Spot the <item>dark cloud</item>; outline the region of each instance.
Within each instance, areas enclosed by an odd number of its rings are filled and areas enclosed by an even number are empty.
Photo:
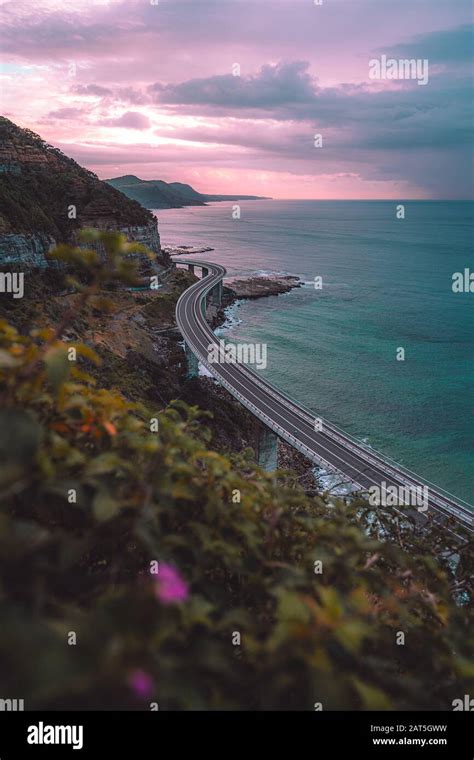
[[[473,191],[471,164],[473,110],[470,79],[444,74],[432,75],[429,85],[421,87],[412,81],[405,81],[392,90],[383,86],[351,85],[323,88],[310,78],[305,62],[264,67],[253,77],[241,77],[237,87],[229,77],[217,77],[154,89],[155,97],[179,114],[193,113],[213,122],[214,126],[186,127],[174,136],[186,141],[241,147],[247,154],[241,160],[254,167],[274,162],[280,169],[296,174],[311,171],[324,174],[340,170],[341,165],[367,179],[408,181],[430,193],[434,197],[470,197]],[[313,141],[315,132],[323,133],[324,149],[316,152]]]
[[[177,85],[163,85],[159,83],[150,86],[149,91],[160,103],[171,104],[208,105],[229,108],[256,108],[261,110],[289,104],[310,102],[314,97],[314,90],[312,81],[308,71],[309,63],[302,61],[262,66],[258,74],[244,77],[231,74],[216,76],[205,79],[192,79]]]
[[[471,63],[474,40],[473,36],[474,28],[472,24],[465,24],[452,29],[436,31],[426,34],[417,36],[411,41],[401,43],[385,49],[380,48],[378,52],[387,54],[393,57],[421,58],[427,59],[432,63]]]
[[[212,77],[206,80],[192,80],[173,86],[154,85],[153,91],[161,104],[171,106],[180,113],[193,113],[205,116],[233,118],[237,123],[231,134],[231,141],[246,145],[253,139],[247,128],[243,130],[238,127],[238,120],[267,119],[300,125],[293,131],[301,133],[301,125],[305,123],[317,129],[351,129],[348,139],[353,146],[361,145],[389,149],[435,147],[445,151],[450,145],[471,144],[471,122],[473,114],[470,79],[454,78],[443,75],[433,76],[428,86],[421,87],[412,81],[405,81],[397,90],[363,85],[342,85],[338,87],[322,88],[309,76],[305,62],[263,67],[257,75],[250,77]],[[226,143],[229,138],[228,130],[220,139],[219,130],[207,129],[203,137],[205,141]],[[258,144],[264,148],[266,144],[259,133]]]

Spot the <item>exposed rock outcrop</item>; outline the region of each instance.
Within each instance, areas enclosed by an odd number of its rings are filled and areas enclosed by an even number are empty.
[[[32,234],[0,233],[0,266],[22,267],[22,269],[43,269],[54,264],[55,266],[56,262],[48,262],[46,255],[55,246],[56,241],[52,236],[40,233],[31,235]]]
[[[240,299],[253,299],[273,295],[277,295],[288,292],[292,289],[301,286],[301,282],[299,277],[290,275],[275,275],[260,276],[241,278],[226,280],[227,287]]]

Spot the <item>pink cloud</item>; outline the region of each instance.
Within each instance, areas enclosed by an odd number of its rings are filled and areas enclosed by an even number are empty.
[[[96,123],[106,126],[117,127],[142,130],[150,128],[150,119],[143,113],[129,111],[116,118],[105,119]]]
[[[70,107],[66,107],[64,108],[60,108],[55,111],[51,111],[47,114],[47,118],[58,119],[63,119],[67,120],[72,119],[77,119],[83,115],[83,110],[81,109]]]

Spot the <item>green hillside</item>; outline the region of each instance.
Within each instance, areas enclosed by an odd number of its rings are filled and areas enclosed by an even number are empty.
[[[59,241],[70,240],[72,230],[85,226],[109,226],[114,227],[152,224],[155,218],[140,205],[106,183],[55,148],[48,144],[39,136],[27,129],[22,129],[4,117],[0,117],[0,233],[47,233]],[[75,206],[77,218],[72,218],[70,207]]]
[[[118,189],[129,197],[141,203],[145,208],[154,209],[177,208],[185,206],[202,206],[208,202],[223,201],[252,200],[261,200],[261,196],[245,195],[216,195],[200,193],[188,184],[176,182],[168,183],[161,180],[143,180],[133,175],[127,175],[106,180],[111,186]]]
[[[190,197],[182,192],[177,188],[160,180],[152,180],[150,181],[142,180],[132,175],[126,175],[124,176],[106,180],[108,184],[117,189],[146,208],[151,209],[160,209],[182,207],[186,205],[204,205],[205,201],[194,191],[196,197]]]

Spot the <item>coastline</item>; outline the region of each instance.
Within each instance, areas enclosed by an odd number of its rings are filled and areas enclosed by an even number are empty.
[[[249,275],[245,276],[237,275],[225,278],[221,307],[208,314],[212,328],[218,337],[224,337],[227,330],[241,322],[238,316],[239,306],[246,301],[285,294],[305,285],[305,279],[296,275],[284,274],[280,272],[265,272],[265,274]],[[293,471],[296,475],[296,481],[305,491],[307,495],[316,495],[325,492],[341,498],[350,498],[355,489],[348,483],[341,483],[339,475],[318,467],[295,449],[278,438],[277,461],[278,469]],[[205,368],[199,365],[199,382],[212,391],[213,395],[236,407],[241,415],[242,410],[229,393],[217,383]],[[164,251],[173,259],[177,256],[199,254],[216,250],[208,246],[192,245],[164,246]],[[254,441],[248,441],[243,431],[242,438],[243,445],[253,445]],[[258,423],[251,419],[250,425],[257,429]]]
[[[248,277],[240,277],[234,281],[230,278],[226,279],[223,290],[221,306],[211,318],[211,324],[214,329],[220,328],[222,330],[240,322],[236,315],[239,305],[245,301],[286,294],[293,289],[301,287],[304,283],[299,277],[288,275],[283,276],[275,275]]]
[[[254,300],[271,296],[276,296],[287,293],[293,289],[301,287],[304,283],[301,277],[269,273],[264,275],[230,278],[226,280],[228,284],[224,286],[223,295],[223,303],[215,315],[211,317],[211,324],[216,336],[222,336],[233,325],[241,322],[236,314],[241,303],[247,300]],[[325,474],[320,472],[318,468],[302,454],[282,440],[278,439],[277,450],[277,467],[282,470],[291,471],[296,475],[294,482],[299,484],[304,490],[307,495],[316,495],[327,489],[321,488]],[[213,389],[215,395],[235,407],[239,415],[244,411],[227,390],[221,387],[213,377],[200,364],[200,373],[199,382]],[[255,439],[259,424],[250,416]],[[330,475],[327,475],[327,482],[330,488]],[[243,437],[243,444],[247,443]],[[339,494],[344,495],[342,489]],[[255,445],[255,440],[250,442]]]

